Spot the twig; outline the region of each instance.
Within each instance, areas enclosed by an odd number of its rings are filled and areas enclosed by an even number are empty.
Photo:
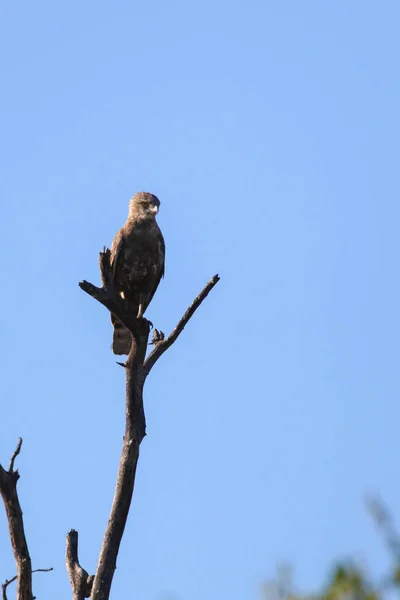
[[[14,462],[21,449],[22,439],[19,438],[18,445],[11,458],[8,472],[0,464],[0,491],[5,507],[9,529],[11,542],[17,569],[17,600],[32,600],[32,573],[31,562],[24,530],[23,516],[16,487],[19,477],[18,471],[14,471]]]
[[[85,598],[90,596],[94,577],[88,575],[87,571],[81,567],[78,557],[78,532],[72,529],[67,535],[66,552],[66,565],[73,593],[73,600],[82,600]]]
[[[155,343],[155,347],[144,362],[144,378],[146,378],[157,361],[168,348],[175,342],[194,313],[221,278],[217,275],[214,275],[195,299],[180,320],[170,335],[166,338]]]
[[[6,580],[2,586],[2,600],[7,600],[6,590],[8,586],[12,583],[17,579],[17,575],[14,576],[14,577],[9,580]],[[51,568],[43,569],[35,569],[31,572],[33,573],[40,572],[49,572],[54,570],[52,567]]]
[[[19,438],[17,446],[12,456],[11,457],[9,466],[8,470],[11,474],[13,471],[14,467],[14,463],[16,458],[19,454],[21,449],[22,443],[22,438]]]
[[[17,576],[14,576],[12,579],[8,580],[5,581],[3,585],[2,583],[2,600],[7,600],[7,596],[6,592],[8,585],[9,585],[17,579]]]
[[[33,573],[40,572],[49,572],[54,570],[54,569],[52,566],[51,568],[43,569],[35,569],[31,572]]]

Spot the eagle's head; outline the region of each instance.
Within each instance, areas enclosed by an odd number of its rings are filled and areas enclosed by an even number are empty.
[[[159,211],[160,203],[159,199],[154,195],[150,193],[146,192],[137,192],[131,199],[129,205],[129,218],[133,218],[136,220],[155,219],[155,217]]]

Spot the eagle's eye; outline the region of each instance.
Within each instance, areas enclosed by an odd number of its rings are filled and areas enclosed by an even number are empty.
[[[147,207],[147,202],[141,202],[141,206],[145,208]]]

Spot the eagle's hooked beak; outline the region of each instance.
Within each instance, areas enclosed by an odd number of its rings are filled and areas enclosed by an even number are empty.
[[[157,214],[159,210],[158,206],[155,205],[151,207],[151,211],[155,214]]]

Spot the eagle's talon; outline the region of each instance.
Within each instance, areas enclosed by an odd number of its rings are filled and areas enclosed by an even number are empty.
[[[152,328],[153,330],[153,326],[154,327],[152,322],[144,317],[142,317],[138,320],[142,320],[141,321],[148,324],[151,330]]]

